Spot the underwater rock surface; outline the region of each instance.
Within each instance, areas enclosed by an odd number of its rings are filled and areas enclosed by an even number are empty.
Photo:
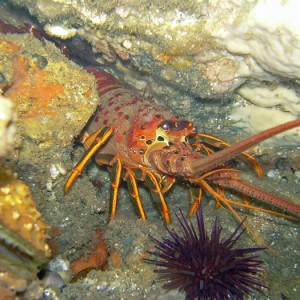
[[[45,296],[60,299],[83,298],[100,299],[184,299],[184,295],[178,291],[166,292],[158,282],[151,266],[144,264],[145,253],[154,247],[148,234],[163,238],[165,230],[162,221],[147,192],[141,188],[141,197],[148,215],[148,222],[139,220],[130,201],[127,188],[121,188],[116,221],[108,222],[110,173],[92,164],[87,169],[88,174],[79,178],[67,195],[62,195],[67,172],[82,155],[82,149],[72,147],[73,139],[81,130],[93,112],[99,100],[95,90],[94,79],[72,62],[64,57],[53,44],[45,40],[37,41],[32,34],[17,35],[1,35],[0,45],[1,71],[5,76],[7,84],[3,92],[17,105],[16,112],[18,116],[16,151],[13,161],[21,178],[29,186],[38,208],[51,228],[49,243],[54,257],[49,265],[49,270],[62,277],[45,291]],[[230,54],[224,45],[220,51],[216,40],[201,31],[208,22],[208,16],[217,10],[228,9],[228,19],[233,5],[237,14],[243,2],[249,10],[260,1],[197,1],[191,6],[192,2],[170,1],[167,8],[157,1],[124,1],[100,2],[90,1],[37,0],[31,1],[10,1],[24,6],[43,23],[47,33],[67,40],[79,36],[93,44],[95,58],[99,64],[138,88],[143,95],[147,81],[176,112],[190,119],[196,119],[207,132],[223,137],[224,132],[236,140],[243,135],[233,129],[228,117],[232,111],[227,95],[243,82],[246,78],[235,78],[244,56]],[[263,238],[270,248],[260,257],[267,263],[265,278],[270,289],[265,294],[271,299],[296,298],[299,292],[299,261],[300,253],[299,224],[292,221],[255,211],[239,211],[240,216],[248,216],[249,226]],[[299,203],[300,166],[299,159],[299,148],[291,148],[287,153],[276,150],[268,151],[259,146],[260,160],[269,176],[257,184],[266,189]],[[212,228],[215,217],[219,219],[226,235],[230,235],[237,225],[233,217],[223,209],[215,210],[215,203],[210,196],[202,199],[208,231]],[[74,262],[94,257],[106,249],[109,253],[107,270],[102,271],[101,266],[93,267],[91,272],[72,281],[71,267]],[[166,195],[172,219],[180,208],[186,213],[189,202],[188,190],[183,186],[177,185]],[[292,93],[284,97],[292,100],[288,103],[279,95],[277,100],[284,101],[287,110],[297,106],[296,80],[291,79]],[[239,246],[252,247],[256,244],[250,234],[246,235]],[[190,50],[190,36],[183,31],[198,34],[200,38]],[[193,28],[193,14],[198,14],[203,26]],[[248,106],[245,100],[238,98],[235,107]],[[272,110],[280,111],[281,102],[271,104]],[[270,85],[264,85],[267,90],[260,93],[266,96],[266,91],[277,91]],[[257,121],[255,108],[249,106],[250,114]],[[104,239],[104,247],[97,238],[99,229]],[[209,22],[225,22],[229,20],[216,17]],[[192,100],[194,95],[208,98],[200,101]],[[180,226],[174,223],[170,227],[179,232]],[[145,19],[141,19],[140,12],[146,10]],[[247,118],[238,111],[238,118]],[[225,98],[214,102],[213,97]],[[135,22],[135,27],[129,27],[130,22]],[[280,82],[284,75],[275,79]],[[207,56],[200,51],[207,50]],[[211,71],[211,77],[204,71]],[[252,300],[261,295],[253,295]]]
[[[25,7],[43,24],[46,32],[50,35],[64,39],[79,37],[91,43],[96,60],[101,64],[114,63],[116,68],[131,82],[144,88],[142,81],[160,81],[172,89],[200,98],[223,98],[236,91],[251,103],[244,101],[238,102],[231,115],[241,129],[252,128],[252,133],[261,130],[263,126],[259,121],[262,114],[271,119],[270,127],[280,123],[282,119],[292,120],[299,114],[300,108],[299,88],[300,66],[298,61],[300,40],[299,35],[300,22],[297,16],[297,0],[282,1],[278,0],[235,1],[227,0],[213,1],[209,0],[197,1],[169,1],[165,3],[158,1],[103,1],[79,0],[75,1],[63,0],[8,0],[21,7]],[[295,144],[300,142],[299,131],[294,130],[283,143]],[[273,98],[278,99],[275,104]],[[143,76],[149,77],[143,80]],[[293,92],[293,97],[289,96]]]
[[[18,138],[17,142],[21,149],[20,153],[21,157],[27,151],[36,151],[35,163],[39,164],[45,161],[46,150],[52,147],[58,150],[69,144],[85,124],[97,105],[97,96],[93,88],[93,78],[76,65],[68,61],[53,44],[45,41],[41,42],[32,35],[28,34],[16,35],[4,35],[0,34],[0,58],[1,62],[0,71],[6,80],[6,84],[4,88],[4,96],[10,99],[14,105],[18,120],[17,124]]]
[[[18,179],[16,174],[6,164],[13,155],[14,151],[15,133],[14,123],[15,119],[12,110],[12,104],[5,98],[1,97],[0,100],[1,109],[0,113],[1,119],[0,126],[1,132],[0,147],[2,150],[0,160],[0,299],[15,299],[16,294],[31,298],[33,294],[37,297],[41,297],[43,289],[42,284],[38,283],[37,276],[42,264],[46,263],[51,254],[47,240],[49,237],[47,233],[48,228],[43,218],[38,210],[27,185],[22,181]]]

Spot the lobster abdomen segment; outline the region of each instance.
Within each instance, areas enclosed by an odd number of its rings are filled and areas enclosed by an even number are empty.
[[[108,73],[102,70],[89,66],[91,67],[85,67],[85,70],[89,73],[93,74],[95,77],[97,85],[97,89],[100,97],[105,93],[109,91],[110,90],[117,88],[123,88],[123,86],[115,77]]]

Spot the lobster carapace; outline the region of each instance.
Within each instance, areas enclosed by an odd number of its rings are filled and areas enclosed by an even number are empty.
[[[190,215],[197,211],[203,190],[213,195],[219,205],[224,206],[235,214],[232,205],[236,205],[268,211],[262,208],[254,207],[245,202],[236,202],[226,198],[223,190],[227,188],[236,190],[242,194],[245,201],[250,196],[296,215],[300,215],[300,206],[263,190],[241,179],[241,171],[232,168],[230,162],[234,159],[247,161],[255,170],[258,176],[262,177],[262,170],[256,159],[244,151],[252,146],[277,134],[300,125],[300,120],[295,120],[265,131],[232,145],[216,137],[198,132],[192,122],[175,117],[168,108],[156,104],[153,100],[143,98],[124,86],[111,75],[92,66],[85,69],[95,76],[99,95],[101,99],[101,104],[82,132],[80,140],[86,149],[86,153],[73,170],[64,188],[66,192],[81,173],[89,159],[93,156],[98,164],[108,166],[111,173],[111,207],[110,218],[114,218],[116,213],[119,187],[121,179],[126,180],[131,198],[137,207],[141,218],[146,220],[146,215],[139,194],[137,181],[143,181],[150,191],[154,200],[158,204],[160,212],[166,223],[170,221],[169,210],[164,195],[178,178],[191,184],[192,198]]]

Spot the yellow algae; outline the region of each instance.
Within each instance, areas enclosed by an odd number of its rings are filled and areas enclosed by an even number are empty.
[[[6,85],[3,89],[5,97],[9,98],[15,105],[15,111],[18,117],[17,126],[17,147],[21,146],[20,157],[28,161],[38,163],[43,166],[45,162],[66,145],[71,143],[74,136],[78,134],[94,111],[99,100],[93,77],[85,72],[82,68],[69,61],[51,42],[37,40],[32,34],[12,35],[6,35],[0,34],[0,58],[3,62],[0,66],[0,71],[6,79]],[[46,145],[50,152],[41,152],[41,145]]]
[[[51,253],[47,242],[48,236],[47,231],[47,227],[32,198],[29,189],[25,183],[17,179],[15,174],[3,166],[1,166],[0,177],[0,266],[0,270],[7,272],[12,279],[17,274],[18,278],[31,279],[35,279],[39,266],[49,258]],[[0,286],[4,281],[0,280]]]

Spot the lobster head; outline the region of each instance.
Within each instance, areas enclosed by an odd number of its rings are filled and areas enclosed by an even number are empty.
[[[197,132],[197,128],[194,126],[192,122],[184,120],[165,120],[160,123],[156,130],[156,140],[159,141],[165,141],[165,143],[169,146],[170,146],[177,143],[183,142],[187,142],[187,137]]]
[[[185,120],[181,120],[177,117],[171,116],[167,119],[163,118],[163,116],[158,114],[154,115],[148,114],[144,114],[143,116],[136,119],[130,133],[128,148],[133,150],[129,154],[132,160],[141,164],[150,165],[148,159],[149,155],[154,152],[156,152],[171,146],[188,142],[188,137],[198,131],[197,130],[193,123]]]
[[[163,149],[168,149],[174,145],[177,145],[188,142],[188,137],[196,133],[198,129],[190,121],[174,119],[164,120],[159,123],[156,127],[155,134],[155,138],[153,142],[147,146],[147,149],[144,156],[144,163],[153,167],[153,163],[149,161],[149,157],[155,153],[157,153]]]

